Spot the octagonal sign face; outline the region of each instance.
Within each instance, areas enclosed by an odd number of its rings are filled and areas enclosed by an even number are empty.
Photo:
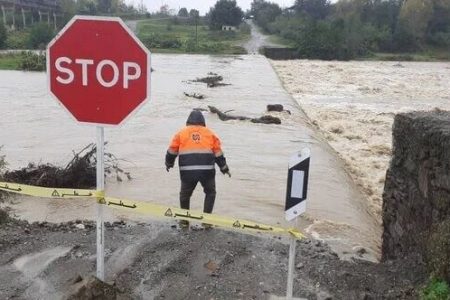
[[[150,52],[134,35],[122,21],[118,18],[75,16],[48,45],[47,52],[47,66],[48,82],[50,91],[65,108],[80,122],[101,125],[117,125],[122,123],[130,114],[138,109],[150,96]]]

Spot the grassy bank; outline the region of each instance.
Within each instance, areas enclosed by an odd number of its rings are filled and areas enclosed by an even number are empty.
[[[238,32],[212,31],[206,25],[201,22],[196,26],[194,20],[186,19],[171,18],[169,19],[151,19],[139,22],[137,26],[138,36],[141,40],[152,52],[159,53],[190,53],[213,54],[245,54],[246,52],[240,45],[250,38],[250,30],[246,24],[242,25]]]
[[[0,70],[20,70],[20,66],[21,58],[20,54],[12,53],[9,53],[5,54],[0,54]]]
[[[0,70],[11,70],[34,71],[45,71],[46,65],[46,59],[43,53],[39,54],[29,51],[25,51],[21,52],[8,53],[0,54]]]
[[[272,43],[283,46],[289,48],[295,48],[295,44],[292,40],[286,39],[278,35],[269,35],[269,36],[268,40]]]
[[[375,53],[371,56],[363,59],[364,60],[372,60],[393,61],[422,61],[426,62],[441,61],[450,61],[450,49],[436,48],[430,48],[424,50],[420,52],[412,53]]]

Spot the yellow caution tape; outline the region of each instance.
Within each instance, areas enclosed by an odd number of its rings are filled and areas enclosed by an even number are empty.
[[[52,198],[77,198],[96,197],[100,197],[103,195],[97,193],[95,190],[77,189],[48,188],[19,184],[3,182],[0,182],[0,190],[26,195],[39,197]]]
[[[299,231],[293,228],[289,229],[267,225],[239,219],[235,219],[214,214],[203,213],[194,211],[171,207],[145,202],[141,202],[115,198],[107,197],[105,199],[107,206],[117,208],[144,214],[148,214],[159,217],[164,217],[204,223],[227,228],[237,229],[276,234],[290,234],[296,238],[300,239],[304,237]]]
[[[204,213],[188,210],[149,203],[109,197],[105,197],[104,191],[77,189],[48,188],[19,184],[0,182],[0,190],[15,193],[32,196],[50,198],[96,198],[97,202],[108,206],[108,207],[161,217],[172,218],[190,221],[194,221],[226,228],[237,229],[241,230],[274,234],[288,234],[298,239],[304,238],[303,234],[293,227],[289,229],[257,223],[250,221],[221,216],[220,215]]]

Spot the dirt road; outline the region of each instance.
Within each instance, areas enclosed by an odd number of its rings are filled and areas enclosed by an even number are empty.
[[[264,46],[269,46],[276,47],[281,46],[274,43],[270,42],[268,36],[261,33],[259,28],[254,24],[253,20],[246,20],[247,24],[251,27],[251,38],[245,43],[242,46],[247,50],[248,54],[257,54],[259,53],[259,49]]]

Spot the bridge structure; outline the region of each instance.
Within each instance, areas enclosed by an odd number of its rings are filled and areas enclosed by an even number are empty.
[[[57,28],[57,21],[62,15],[60,5],[57,0],[0,0],[0,6],[2,19],[5,26],[14,30],[19,27],[25,28],[30,25],[36,22],[46,22],[50,25],[54,25],[55,29]],[[17,18],[22,19],[18,21],[22,23],[21,25],[17,23]]]

